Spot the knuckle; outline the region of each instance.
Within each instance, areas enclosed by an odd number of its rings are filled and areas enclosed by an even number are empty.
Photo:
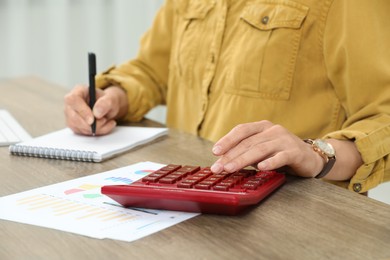
[[[245,129],[245,124],[240,124],[236,125],[233,129],[233,131],[238,132],[236,131],[241,131],[244,127]]]
[[[252,147],[252,148],[254,152],[255,153],[261,156],[265,154],[267,154],[269,149],[267,144],[262,144],[260,145],[256,145]]]
[[[283,133],[285,132],[285,128],[282,126],[278,124],[275,124],[271,126],[271,130],[277,133]]]
[[[70,104],[71,103],[73,99],[73,95],[70,93],[66,94],[64,97],[64,101],[66,104]]]
[[[291,156],[292,154],[288,152],[284,151],[283,151],[279,153],[279,157],[286,163],[290,163],[292,162],[291,159],[294,159],[294,156]]]
[[[101,102],[99,102],[102,107],[113,107],[114,103],[112,100],[112,99],[104,97],[103,97],[98,100]]]
[[[241,133],[245,134],[250,131],[250,127],[251,123],[241,123],[243,124],[239,124],[234,127],[232,131],[234,133]]]
[[[262,120],[258,122],[259,124],[266,128],[272,127],[274,125],[271,121],[267,120]]]

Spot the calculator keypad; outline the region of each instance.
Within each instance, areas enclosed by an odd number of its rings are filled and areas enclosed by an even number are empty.
[[[270,171],[266,172],[259,172],[255,170],[247,170],[245,169],[231,173],[225,172],[215,174],[211,172],[210,167],[202,168],[198,166],[183,166],[171,164],[153,172],[141,180],[144,185],[159,186],[169,185],[172,187],[187,189],[212,190],[228,192],[228,191],[237,192],[243,192],[257,189],[275,175],[275,172]]]

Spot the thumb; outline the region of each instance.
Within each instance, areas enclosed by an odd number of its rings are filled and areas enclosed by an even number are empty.
[[[93,111],[92,111],[95,118],[100,119],[106,116],[107,113],[109,112],[110,108],[108,105],[108,102],[106,102],[105,103],[104,98],[99,98],[96,102],[93,108]]]

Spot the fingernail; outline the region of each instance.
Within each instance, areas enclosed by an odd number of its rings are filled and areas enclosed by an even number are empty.
[[[217,145],[218,146],[214,146],[212,149],[212,151],[215,155],[219,155],[220,154],[222,149],[221,148],[221,147]]]
[[[221,172],[223,168],[221,164],[219,163],[215,163],[210,167],[212,168],[210,168],[213,173],[217,173]]]
[[[94,121],[95,120],[94,117],[88,117],[87,122],[90,126]]]
[[[94,108],[93,111],[93,115],[94,113],[95,117],[101,118],[102,116],[102,110],[99,108]]]
[[[261,161],[263,162],[258,163],[257,168],[260,170],[267,170],[267,166],[268,166],[266,161]]]

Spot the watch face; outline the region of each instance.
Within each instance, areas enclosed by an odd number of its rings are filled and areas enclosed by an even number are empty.
[[[323,140],[319,139],[316,139],[313,144],[316,146],[329,157],[331,157],[335,156],[335,151],[332,145]]]

